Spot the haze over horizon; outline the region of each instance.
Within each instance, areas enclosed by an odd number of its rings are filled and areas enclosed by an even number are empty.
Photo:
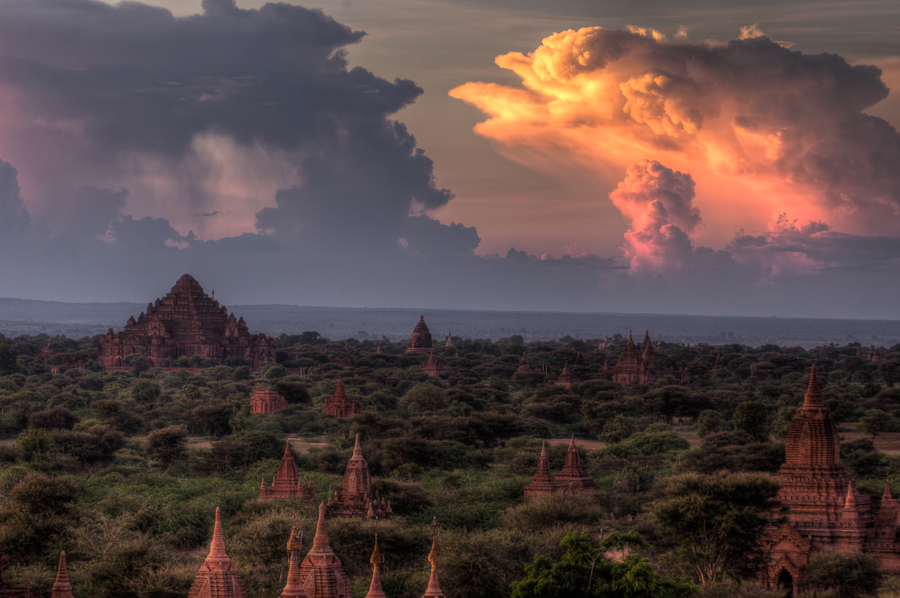
[[[327,1],[321,10],[249,0],[157,0],[116,4],[89,0],[0,0],[0,297],[77,302],[146,302],[166,293],[185,271],[231,303],[489,310],[900,319],[900,134],[900,102],[890,90],[900,83],[900,5],[884,0],[864,4],[754,1],[750,6],[698,0],[677,3],[556,3],[450,0]]]

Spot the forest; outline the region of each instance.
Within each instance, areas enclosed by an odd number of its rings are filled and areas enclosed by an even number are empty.
[[[730,344],[693,346],[653,341],[660,375],[648,383],[626,386],[613,382],[611,372],[627,343],[624,337],[526,342],[518,335],[496,340],[452,337],[452,347],[436,349],[444,374],[434,378],[423,371],[426,355],[405,354],[408,342],[326,338],[313,331],[276,337],[277,361],[252,372],[244,359],[231,357],[224,363],[183,357],[166,371],[133,357],[125,370],[107,371],[93,359],[99,337],[0,336],[0,564],[5,584],[36,587],[49,597],[60,550],[65,550],[76,597],[184,597],[209,547],[216,506],[221,509],[226,546],[252,598],[275,597],[282,591],[288,558],[285,546],[293,524],[303,530],[307,550],[316,527],[316,505],[338,490],[357,433],[377,491],[391,502],[394,517],[377,523],[384,592],[390,598],[419,598],[427,587],[433,521],[438,529],[440,584],[448,598],[529,597],[776,597],[755,580],[764,556],[758,543],[766,523],[780,521],[777,472],[785,460],[784,439],[816,365],[825,403],[839,424],[841,461],[877,511],[886,479],[900,484],[900,345],[875,350],[855,344],[813,348]],[[802,588],[819,596],[900,596],[900,580],[884,574],[873,556],[825,551],[812,559]],[[358,598],[368,592],[376,521],[328,519],[328,535]],[[525,501],[523,489],[531,480],[545,439],[552,472],[560,471],[573,435],[584,467],[596,484],[596,494],[561,494]],[[287,442],[303,478],[313,480],[317,500],[258,500],[261,479],[273,477]],[[340,379],[348,395],[367,407],[362,414],[337,420],[321,412]],[[269,414],[251,414],[250,397],[258,389],[274,389],[288,401],[288,408]],[[570,388],[554,385],[566,364],[576,381]],[[533,372],[516,372],[525,353]]]

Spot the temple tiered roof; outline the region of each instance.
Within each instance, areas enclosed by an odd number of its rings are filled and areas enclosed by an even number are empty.
[[[210,552],[200,567],[188,594],[188,598],[247,598],[247,593],[234,565],[226,552],[224,539],[221,526],[220,511],[217,506],[216,510],[213,536],[210,546]]]
[[[410,346],[405,353],[429,353],[433,352],[433,344],[431,334],[424,320],[424,316],[420,314],[420,318],[411,336],[410,342]]]
[[[243,318],[238,319],[216,300],[208,296],[196,280],[188,274],[184,274],[166,296],[148,304],[146,312],[141,312],[137,319],[130,317],[124,329],[116,335],[110,327],[107,334],[100,337],[98,345],[98,362],[107,367],[127,366],[126,359],[133,355],[146,358],[155,367],[171,366],[180,357],[196,357],[222,362],[229,357],[246,358],[252,368],[257,368],[262,364],[276,361],[274,340],[262,334],[251,335]]]

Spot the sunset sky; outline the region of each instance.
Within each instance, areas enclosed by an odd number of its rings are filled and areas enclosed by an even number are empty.
[[[165,293],[185,271],[230,304],[281,303],[302,305],[799,316],[900,319],[900,40],[900,5],[894,0],[864,2],[756,1],[331,0],[314,4],[219,0],[157,0],[117,4],[88,0],[0,0],[0,297],[77,301],[149,301]]]

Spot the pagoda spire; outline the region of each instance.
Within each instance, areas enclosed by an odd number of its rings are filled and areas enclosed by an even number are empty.
[[[220,510],[217,506],[216,511],[213,535],[208,556],[200,566],[187,598],[247,598],[246,591],[234,565],[226,552],[221,523]]]
[[[357,432],[355,440],[355,444],[352,455],[351,459],[363,459],[360,441],[360,436]]]
[[[324,502],[319,505],[317,525],[312,547],[310,552],[322,552],[324,551],[331,552],[325,521],[325,516],[326,508]]]
[[[51,598],[74,598],[72,591],[72,587],[68,579],[66,555],[65,550],[60,553],[57,576],[53,585]]]
[[[370,562],[373,568],[372,578],[369,590],[365,598],[386,598],[381,585],[380,574],[380,567],[383,561],[378,545],[378,541],[377,520],[376,523],[375,542],[373,552],[370,558]]]
[[[436,540],[436,518],[433,518],[433,538],[432,547],[427,559],[431,564],[431,573],[427,589],[421,598],[446,598],[440,587],[438,581],[437,570],[439,558],[439,549]]]
[[[292,528],[290,536],[286,547],[289,554],[289,567],[286,584],[279,598],[309,598],[302,585],[299,564],[299,553],[302,549],[302,538],[295,524]]]
[[[820,409],[825,408],[824,401],[822,396],[817,378],[817,374],[815,364],[811,368],[809,385],[804,399],[803,408],[806,409]]]

